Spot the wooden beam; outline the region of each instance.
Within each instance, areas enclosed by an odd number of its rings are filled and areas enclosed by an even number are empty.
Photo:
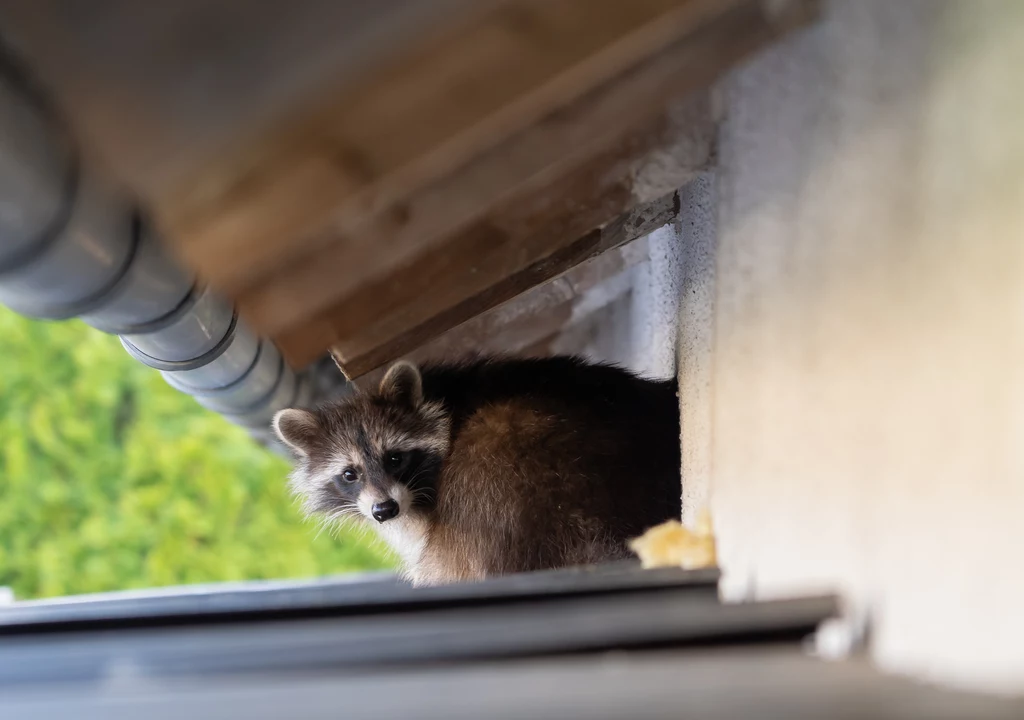
[[[341,267],[360,267],[359,273],[343,273],[334,278],[331,301],[357,289],[362,282],[380,277],[473,217],[472,206],[461,208],[444,199],[439,217],[417,203],[420,197],[434,194],[435,185],[465,164],[655,53],[735,0],[515,0],[410,47],[348,87],[339,89],[323,107],[302,115],[261,142],[183,186],[163,215],[183,254],[209,280],[226,290],[242,292],[277,278],[282,263],[297,264],[300,271],[290,275],[297,282],[303,282],[301,267],[321,267],[319,252],[334,244],[344,249]],[[278,329],[272,318],[286,307],[259,313],[254,321],[271,333]],[[500,181],[503,189],[514,183],[515,177]]]
[[[607,163],[630,163],[639,153],[638,147],[619,147],[617,155],[603,152],[611,145],[621,144],[629,129],[635,145],[650,144],[665,127],[651,116],[688,91],[708,84],[749,37],[749,25],[737,17],[728,30],[748,30],[734,39],[722,31],[726,46],[717,50],[711,42],[685,43],[670,54],[656,53],[656,59],[571,103],[563,99],[558,111],[499,141],[497,134],[490,137],[491,146],[466,160],[460,153],[456,169],[411,188],[394,202],[375,213],[350,214],[351,222],[339,220],[326,244],[315,243],[298,246],[313,250],[238,294],[244,314],[252,325],[274,336],[351,297],[366,297],[374,281],[388,282],[392,271],[417,261],[432,250],[445,254],[445,244],[458,234],[485,236],[479,230],[491,209],[515,196],[540,192],[551,196],[551,183],[564,180],[569,172],[602,154]],[[299,192],[311,196],[327,185],[327,166],[323,160],[306,165],[311,186]],[[692,143],[695,165],[706,160],[711,131]],[[622,204],[598,220],[603,223],[629,207]],[[613,164],[601,169],[592,164],[591,172],[603,173],[614,170]],[[696,118],[700,131],[708,127],[703,118]],[[230,264],[251,264],[251,257]]]
[[[582,263],[560,277],[538,286],[450,330],[426,344],[404,355],[404,359],[420,363],[437,360],[450,360],[474,354],[545,354],[534,350],[554,341],[567,329],[621,297],[623,286],[628,285],[628,270],[648,259],[647,244],[643,237]],[[363,389],[376,387],[388,366],[384,365],[355,379],[357,386]]]
[[[238,296],[243,314],[255,327],[274,335],[324,309],[340,323],[333,330],[343,340],[356,318],[380,318],[381,287],[411,295],[410,277],[423,278],[431,273],[416,271],[434,263],[456,268],[448,259],[458,254],[481,282],[488,261],[499,276],[513,271],[576,239],[651,196],[634,193],[634,177],[645,159],[655,152],[676,151],[673,179],[680,186],[709,160],[715,130],[706,100],[672,105],[666,101],[679,85],[692,87],[700,73],[670,75],[660,66],[638,76],[630,76],[523,132],[410,198],[400,214],[386,214],[364,228],[363,238],[373,238],[375,243],[358,246],[343,239],[302,262],[281,269],[272,279]],[[371,262],[391,266],[385,275],[361,275]],[[416,249],[400,262],[391,256],[396,244]],[[668,185],[658,188],[662,194],[674,189]]]
[[[344,0],[295,0],[285,8],[268,0],[184,0],[166,7],[120,0],[95,0],[86,11],[72,0],[0,4],[5,34],[33,63],[81,133],[141,193],[184,261],[236,301],[246,322],[277,340],[291,363],[302,366],[333,345],[351,375],[362,373],[622,241],[607,224],[676,188],[711,158],[714,127],[706,96],[698,93],[742,57],[810,18],[813,0],[420,0],[375,4]]]
[[[302,323],[289,322],[338,291],[330,276],[351,257],[348,243],[339,243],[302,269],[293,268],[240,299],[244,315],[272,332],[291,362],[301,364],[329,345],[352,378],[389,361],[463,321],[566,269],[607,246],[596,245],[595,230],[655,191],[681,186],[710,160],[715,124],[705,95],[687,95],[711,82],[724,69],[781,31],[776,17],[766,18],[759,4],[737,8],[551,117],[514,136],[412,199],[404,217],[382,229],[378,239],[406,235],[424,238],[420,252],[379,279],[369,279],[347,296]]]
[[[676,210],[674,195],[640,207],[602,228],[595,229],[515,272],[497,272],[501,279],[496,282],[487,281],[480,293],[465,294],[466,283],[451,288],[450,296],[464,298],[437,313],[437,305],[429,304],[430,293],[423,295],[423,311],[415,307],[415,302],[403,303],[400,312],[375,325],[353,325],[354,331],[348,340],[332,344],[332,353],[347,377],[355,377],[404,355],[444,332],[503,303],[536,286],[555,278],[585,261],[622,244],[643,236],[671,220]],[[411,267],[410,276],[397,281],[396,287],[403,287],[403,280],[411,283],[427,269],[422,262]],[[449,262],[436,265],[442,283],[454,273]],[[278,344],[289,350],[294,347],[285,340]],[[431,275],[426,275],[424,282],[429,284]]]
[[[82,140],[160,215],[173,215],[172,198],[187,191],[199,193],[221,173],[217,168],[300,115],[310,112],[338,89],[354,85],[370,71],[418,43],[426,43],[474,22],[506,0],[288,0],[174,0],[170,2],[139,2],[135,0],[33,0],[29,2],[0,2],[0,18],[4,39],[23,55],[41,82],[50,89]]]
[[[342,294],[420,248],[422,237],[388,237],[389,253],[376,252],[378,234],[363,231],[370,219],[402,210],[410,196],[509,137],[652,55],[727,8],[751,0],[445,0],[403,0],[395,4],[298,0],[286,4],[237,0],[186,0],[166,6],[120,0],[97,0],[85,9],[72,0],[41,0],[0,9],[0,19],[10,26],[76,119],[134,187],[142,189],[154,214],[185,260],[216,287],[233,294],[275,275],[279,268],[341,240],[359,260],[360,274],[343,274],[334,280]],[[246,65],[267,73],[266,83],[255,83]],[[126,145],[149,163],[124,157]],[[409,34],[415,21],[426,29],[421,35]],[[193,46],[205,64],[191,60]],[[378,41],[368,45],[363,30]]]
[[[554,335],[571,323],[577,321],[582,313],[592,312],[618,296],[607,288],[625,272],[637,264],[648,259],[646,239],[642,238],[608,251],[580,264],[558,278],[537,286],[506,302],[457,326],[405,356],[416,361],[455,357],[473,352],[494,353],[515,353],[550,335]]]

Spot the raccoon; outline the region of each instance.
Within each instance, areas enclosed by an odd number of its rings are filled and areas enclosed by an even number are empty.
[[[676,382],[645,380],[615,366],[588,363],[575,357],[524,359],[491,357],[419,367],[404,361],[391,366],[375,393],[357,394],[311,411],[296,409],[281,410],[274,419],[275,433],[297,456],[291,483],[307,514],[333,520],[354,517],[371,524],[402,559],[405,577],[417,586],[478,579],[510,573],[601,562],[629,557],[627,541],[654,525],[680,515],[680,440]]]

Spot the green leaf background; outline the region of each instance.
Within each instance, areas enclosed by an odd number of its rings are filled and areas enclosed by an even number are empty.
[[[26,319],[0,307],[0,586],[11,586],[19,599],[191,583],[316,576],[391,567],[386,548],[359,528],[317,534],[314,525],[302,520],[286,488],[288,463],[250,440],[246,433],[167,385],[158,373],[129,358],[116,339],[77,322],[47,323]]]

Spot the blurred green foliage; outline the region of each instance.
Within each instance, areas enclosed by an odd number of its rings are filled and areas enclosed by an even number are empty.
[[[0,307],[0,585],[12,586],[18,599],[188,583],[311,576],[388,567],[384,546],[355,528],[317,535],[314,525],[301,520],[295,503],[286,490],[287,462],[254,443],[245,433],[168,386],[158,374],[129,358],[117,340],[77,322],[49,323],[28,320]]]

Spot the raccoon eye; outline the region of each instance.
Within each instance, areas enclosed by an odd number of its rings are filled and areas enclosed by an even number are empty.
[[[401,470],[405,465],[408,458],[408,454],[400,451],[394,451],[386,454],[384,458],[384,466],[387,471],[393,473]]]
[[[337,484],[350,484],[354,482],[358,479],[358,473],[352,468],[347,468],[333,478]]]

